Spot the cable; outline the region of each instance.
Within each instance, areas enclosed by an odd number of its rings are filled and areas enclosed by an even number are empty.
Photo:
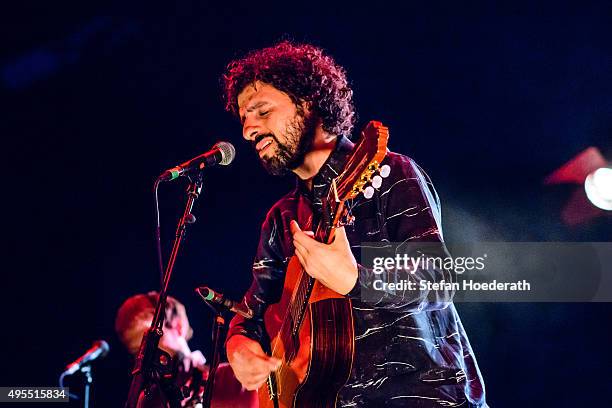
[[[64,372],[60,375],[59,380],[59,387],[63,389],[67,387],[64,386],[64,379],[68,373]],[[69,399],[80,400],[80,397],[75,394],[70,393],[68,389],[67,390]]]
[[[158,189],[161,181],[158,177],[154,184],[154,200],[155,222],[155,236],[156,246],[158,261],[158,265],[160,276],[160,282],[162,282],[164,274],[164,270],[162,253],[161,242],[161,237],[160,214],[159,208]]]

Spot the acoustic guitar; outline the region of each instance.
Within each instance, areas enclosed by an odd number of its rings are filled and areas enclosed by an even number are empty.
[[[271,339],[270,354],[282,361],[280,368],[269,376],[266,383],[258,390],[259,408],[312,407],[335,407],[339,391],[347,381],[351,372],[354,350],[354,331],[351,303],[350,299],[331,290],[305,273],[295,254],[289,262],[286,273],[283,292],[279,303],[270,305],[264,316],[266,329]],[[332,182],[323,202],[321,219],[315,230],[315,239],[321,242],[329,243],[333,241],[335,228],[349,224],[353,221],[345,206],[345,201],[356,198],[362,193],[369,199],[372,195],[374,186],[380,188],[381,178],[376,172],[386,176],[388,172],[380,171],[380,165],[387,152],[388,129],[379,122],[371,121],[362,131],[359,139],[340,173]]]

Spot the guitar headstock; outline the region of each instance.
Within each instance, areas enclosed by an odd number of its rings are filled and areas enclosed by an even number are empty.
[[[370,198],[373,194],[374,188],[379,188],[382,182],[382,177],[388,176],[389,172],[389,166],[379,167],[386,154],[389,134],[388,128],[378,121],[370,121],[362,131],[359,139],[341,174],[334,179],[335,191],[335,201],[343,201],[355,198],[363,191],[365,198]],[[378,172],[381,175],[374,175]],[[373,186],[369,186],[370,182]]]

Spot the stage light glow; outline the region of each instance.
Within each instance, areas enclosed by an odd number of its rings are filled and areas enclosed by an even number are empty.
[[[601,209],[611,211],[612,209],[612,168],[602,167],[589,174],[585,180],[585,189],[587,197],[593,205]]]

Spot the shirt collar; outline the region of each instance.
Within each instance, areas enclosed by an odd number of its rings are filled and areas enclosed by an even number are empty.
[[[312,184],[312,191],[308,190],[306,183],[304,180],[298,178],[297,183],[297,187],[299,192],[311,200],[315,204],[320,204],[322,199],[326,194],[333,179],[339,175],[348,157],[353,149],[354,145],[347,137],[341,135],[337,137],[335,146],[327,159],[322,166],[318,173],[314,176]]]

